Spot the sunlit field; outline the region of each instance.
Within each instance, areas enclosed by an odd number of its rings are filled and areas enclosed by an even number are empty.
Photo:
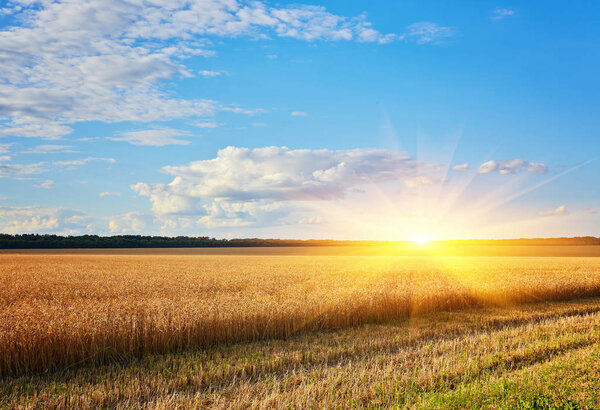
[[[355,250],[361,256],[351,256],[351,248],[340,251],[293,249],[271,250],[243,250],[239,256],[230,250],[203,254],[155,255],[148,251],[144,254],[0,254],[0,375],[5,378],[139,359],[154,353],[180,352],[223,344],[271,339],[287,339],[296,335],[413,318],[432,313],[486,307],[510,308],[524,303],[572,300],[600,295],[600,259],[591,257],[459,256],[444,255],[394,256],[388,251]]]

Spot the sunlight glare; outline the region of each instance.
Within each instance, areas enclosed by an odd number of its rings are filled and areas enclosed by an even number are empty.
[[[430,240],[428,237],[421,235],[420,235],[412,238],[412,242],[417,245],[423,246],[428,244]]]

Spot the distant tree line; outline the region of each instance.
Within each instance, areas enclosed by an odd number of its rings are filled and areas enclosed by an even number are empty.
[[[389,246],[410,244],[410,242],[368,241],[303,240],[261,239],[256,238],[240,239],[219,239],[207,237],[196,237],[180,236],[176,237],[129,235],[105,236],[92,235],[70,236],[63,236],[47,234],[24,234],[20,235],[0,234],[0,249],[54,249],[77,248],[151,248],[238,247],[273,247],[306,246]],[[560,238],[510,239],[490,240],[472,240],[438,241],[434,243],[441,245],[477,246],[486,245],[562,245],[600,245],[600,238],[588,236],[590,237]]]

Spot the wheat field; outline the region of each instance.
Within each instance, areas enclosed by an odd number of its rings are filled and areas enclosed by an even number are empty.
[[[0,377],[39,374],[43,372],[69,369],[84,365],[114,363],[151,354],[210,347],[217,344],[270,339],[285,339],[298,334],[415,317],[429,313],[474,307],[513,306],[527,302],[567,300],[600,295],[600,258],[446,256],[367,256],[299,254],[289,251],[287,255],[243,254],[184,255],[46,254],[0,254]]]

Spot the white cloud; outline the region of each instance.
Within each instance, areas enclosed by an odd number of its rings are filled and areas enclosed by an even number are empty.
[[[241,227],[260,224],[277,225],[278,221],[288,216],[293,209],[293,207],[281,202],[274,202],[265,200],[253,201],[232,201],[217,199],[204,206],[202,211],[205,215],[202,216],[195,222],[208,228]],[[181,221],[177,221],[178,226]]]
[[[298,220],[298,224],[309,224],[307,225],[321,224],[325,223],[324,219],[322,217],[318,216],[314,216],[312,217],[308,217],[302,218]]]
[[[546,165],[542,163],[528,162],[518,158],[514,158],[512,159],[495,161],[494,159],[481,164],[478,170],[478,174],[487,174],[497,172],[503,175],[514,174],[523,171],[535,174],[544,174],[548,171]]]
[[[269,147],[253,149],[228,147],[219,151],[217,157],[213,159],[193,162],[187,165],[163,167],[163,171],[175,177],[170,184],[152,184],[140,182],[130,187],[139,194],[149,198],[154,212],[159,217],[194,215],[200,216],[198,222],[208,227],[231,226],[242,226],[262,220],[272,221],[288,215],[298,202],[338,200],[344,198],[348,191],[359,185],[375,184],[397,181],[412,185],[440,183],[444,180],[437,175],[441,168],[438,164],[418,163],[407,153],[380,149],[328,150],[291,150],[285,147]]]
[[[493,13],[492,15],[492,19],[495,20],[499,20],[503,19],[507,17],[513,16],[515,15],[515,11],[511,9],[505,8],[496,8]]]
[[[0,155],[0,162],[7,162],[11,160],[13,158],[9,155]]]
[[[79,138],[75,139],[75,141],[82,142],[88,142],[98,140],[101,138],[99,137],[82,137],[84,138]]]
[[[63,161],[53,161],[53,165],[57,166],[68,167],[74,167],[83,165],[87,164],[91,162],[99,162],[116,163],[116,159],[110,158],[87,157],[82,159]]]
[[[0,143],[0,154],[8,153],[9,151],[9,147],[15,144],[11,143]]]
[[[33,185],[33,187],[45,189],[49,189],[53,188],[54,184],[54,181],[52,180],[46,180],[37,185]]]
[[[73,153],[78,151],[72,150],[73,146],[63,145],[39,145],[29,149],[22,152],[22,154],[46,154],[67,153]]]
[[[266,110],[261,108],[257,109],[247,109],[236,107],[221,107],[222,112],[223,111],[232,112],[238,114],[250,115],[254,115],[264,113],[266,112]]]
[[[193,125],[200,128],[215,128],[224,125],[216,122],[212,122],[206,121],[208,122],[195,122]]]
[[[10,123],[11,125],[0,128],[0,136],[14,136],[32,138],[39,138],[51,140],[60,139],[63,135],[70,134],[73,130],[72,128],[52,121],[45,121],[36,119],[27,115],[13,115],[13,121]],[[4,103],[10,104],[9,95],[2,92],[4,88],[9,89],[8,87],[0,85],[0,104],[5,99]],[[30,101],[33,104],[41,104],[40,102]],[[16,99],[11,102],[20,103]],[[4,112],[0,107],[0,115]],[[23,97],[17,94],[16,98]],[[27,101],[20,102],[25,105]],[[12,109],[8,106],[4,109]],[[1,57],[0,62],[2,62]]]
[[[546,211],[542,211],[538,212],[538,216],[544,217],[557,216],[565,216],[569,214],[569,213],[566,209],[565,205],[561,205],[555,209]]]
[[[155,128],[151,129],[121,132],[118,137],[108,137],[109,140],[127,142],[133,145],[144,146],[186,145],[190,144],[190,141],[178,138],[178,137],[191,136],[193,135],[188,131],[169,128]]]
[[[400,39],[407,39],[405,40],[413,39],[418,44],[426,44],[428,43],[435,44],[446,38],[451,37],[454,33],[453,28],[440,26],[435,23],[429,22],[418,22],[407,27],[404,33],[399,36]]]
[[[45,208],[33,206],[17,207],[0,206],[0,232],[12,234],[25,233],[50,233],[66,235],[72,235],[90,233],[106,233],[133,234],[148,233],[147,229],[155,233],[152,227],[153,219],[151,215],[135,212],[112,216],[107,218],[93,218],[80,211],[60,208]]]
[[[99,192],[99,197],[102,198],[112,196],[118,196],[122,195],[118,192],[101,192],[100,194]]]
[[[43,165],[46,163],[42,162],[31,164],[22,164],[4,163],[0,163],[0,177],[38,174],[44,172]]]
[[[125,214],[114,216],[108,221],[108,231],[114,234],[141,234],[147,226],[152,223],[152,219],[150,216],[136,212],[131,212]]]
[[[201,76],[206,77],[217,77],[222,75],[226,75],[227,73],[226,71],[222,71],[206,70],[201,70],[198,72]]]
[[[89,227],[90,219],[81,212],[57,208],[23,207],[0,207],[0,232],[12,234],[21,233],[73,233],[89,231]]]
[[[228,107],[210,100],[176,98],[161,89],[162,81],[193,75],[183,62],[190,56],[213,54],[210,38],[247,36],[258,39],[274,36],[293,38],[306,41],[328,41],[351,40],[383,43],[395,38],[372,28],[365,15],[350,18],[333,14],[320,6],[300,5],[272,7],[261,1],[243,2],[232,0],[201,0],[173,1],[161,0],[126,2],[115,0],[88,0],[38,1],[13,1],[1,12],[14,15],[13,20],[22,24],[18,27],[5,26],[0,32],[0,119],[0,135],[57,139],[72,132],[71,124],[86,121],[119,122],[126,121],[151,122],[187,117],[209,116]],[[228,111],[246,113],[252,110],[233,108]]]
[[[290,113],[292,114],[290,115],[295,116],[307,116],[307,113],[302,111],[294,111]]]
[[[458,164],[453,166],[452,169],[452,170],[457,171],[465,171],[469,169],[469,164],[467,163],[463,163],[465,164]]]

